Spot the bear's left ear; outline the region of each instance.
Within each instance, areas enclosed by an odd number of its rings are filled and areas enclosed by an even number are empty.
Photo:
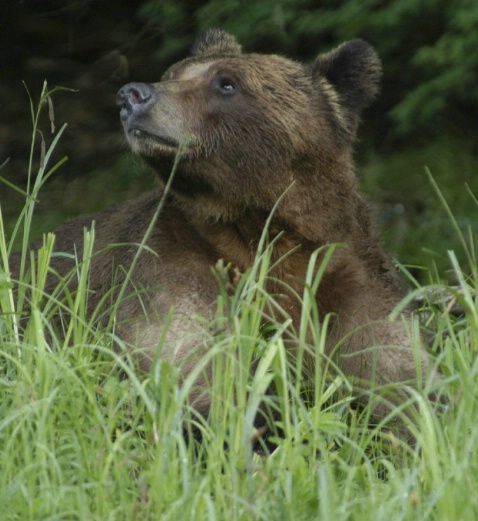
[[[237,55],[241,54],[242,50],[240,45],[233,36],[221,29],[210,29],[206,31],[198,38],[193,46],[191,53],[192,56],[227,55]]]
[[[330,52],[319,56],[311,68],[313,78],[320,83],[320,78],[325,78],[334,88],[339,97],[339,102],[351,119],[350,123],[357,123],[360,111],[369,105],[375,98],[379,90],[379,83],[382,71],[381,62],[374,48],[368,43],[360,39],[356,39],[342,44]]]

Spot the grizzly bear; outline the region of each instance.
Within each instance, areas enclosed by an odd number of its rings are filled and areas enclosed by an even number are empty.
[[[97,214],[69,221],[57,229],[55,249],[82,258],[83,228],[96,221],[96,239],[89,283],[91,309],[95,309],[110,289],[111,281],[121,283],[134,263],[128,290],[117,310],[118,330],[124,341],[137,347],[139,365],[147,372],[161,343],[160,359],[178,366],[182,379],[189,375],[208,348],[210,336],[195,316],[214,319],[219,289],[213,268],[220,259],[240,274],[252,267],[267,220],[268,241],[274,241],[267,291],[280,297],[280,306],[291,319],[288,345],[299,329],[304,283],[312,253],[338,244],[323,273],[315,296],[320,319],[329,316],[326,356],[361,389],[374,389],[396,383],[417,385],[432,368],[424,348],[412,349],[417,343],[407,310],[393,323],[388,316],[403,297],[403,286],[388,255],[383,250],[368,206],[360,193],[352,156],[361,112],[376,98],[382,65],[374,49],[363,40],[348,41],[307,66],[278,55],[245,54],[233,36],[214,28],[197,39],[189,57],[170,67],[157,84],[130,83],[121,88],[116,97],[128,145],[156,171],[161,185],[157,190]],[[206,416],[210,404],[205,377],[199,377],[190,401],[198,412]],[[65,274],[75,266],[71,256],[58,256],[52,260],[51,290],[57,283],[53,273]],[[137,249],[161,201],[162,207],[143,250]],[[314,362],[314,347],[307,350],[309,368]]]

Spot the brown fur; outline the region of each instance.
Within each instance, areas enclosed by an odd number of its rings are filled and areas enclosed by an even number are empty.
[[[140,365],[148,371],[162,334],[163,323],[172,306],[175,312],[159,357],[181,367],[181,375],[186,378],[207,348],[207,335],[192,317],[198,315],[213,319],[218,289],[211,268],[219,258],[243,271],[252,265],[265,222],[278,199],[287,191],[276,210],[268,234],[272,238],[283,232],[274,248],[274,261],[294,249],[272,272],[268,291],[287,295],[280,301],[298,330],[301,309],[293,293],[301,294],[310,256],[317,248],[334,242],[348,245],[335,251],[316,295],[321,317],[330,312],[336,314],[326,353],[334,356],[344,374],[377,386],[393,382],[415,382],[417,373],[407,315],[393,324],[387,318],[404,294],[394,268],[381,246],[367,205],[359,193],[351,154],[361,112],[376,96],[382,66],[372,46],[360,40],[348,42],[306,66],[280,56],[244,54],[233,37],[219,30],[210,30],[195,45],[190,57],[170,67],[159,84],[127,84],[118,94],[124,128],[130,147],[157,171],[163,184],[168,181],[179,145],[185,145],[162,212],[147,245],[151,251],[141,253],[133,278],[136,288],[147,290],[147,296],[131,298],[120,306],[118,316],[124,338],[141,348]],[[91,306],[95,307],[108,288],[116,267],[128,267],[145,232],[163,193],[163,187],[152,193],[87,218],[73,220],[57,229],[56,251],[81,251],[83,227],[96,220],[97,252],[110,244],[129,243],[94,256],[91,273]],[[203,379],[191,399],[200,412],[207,412],[209,401]],[[63,274],[74,265],[65,258],[54,260],[54,268]],[[424,350],[420,355],[423,374],[430,364]],[[121,282],[123,271],[118,271],[116,282]]]

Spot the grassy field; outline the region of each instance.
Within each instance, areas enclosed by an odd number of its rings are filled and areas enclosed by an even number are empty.
[[[79,290],[63,303],[42,294],[54,239],[49,235],[34,261],[31,279],[22,276],[18,292],[12,292],[8,261],[12,243],[21,244],[24,252],[34,219],[34,208],[44,181],[49,177],[47,150],[41,171],[26,191],[23,211],[8,241],[0,224],[0,520],[333,520],[396,521],[400,520],[475,521],[478,517],[478,324],[476,238],[471,229],[464,232],[450,210],[448,220],[460,249],[459,254],[442,252],[455,281],[453,289],[442,285],[440,272],[430,274],[434,289],[453,296],[463,311],[455,318],[446,303],[426,303],[419,314],[430,341],[430,350],[443,375],[441,392],[449,398],[449,405],[439,411],[423,392],[410,392],[419,413],[412,421],[398,407],[378,424],[371,421],[371,407],[355,408],[353,389],[344,377],[333,378],[318,365],[309,382],[301,377],[301,356],[291,360],[283,346],[281,325],[264,329],[263,310],[277,304],[263,291],[268,269],[267,248],[230,299],[223,295],[218,302],[218,323],[208,329],[214,337],[214,347],[208,355],[215,368],[210,391],[212,402],[209,422],[196,418],[186,402],[192,378],[179,387],[177,369],[159,361],[148,376],[137,371],[112,322],[106,327],[86,316],[88,255],[80,261],[74,276],[79,278]],[[253,421],[262,402],[278,412],[277,430],[260,453],[253,451],[251,440],[258,438]],[[326,331],[318,325],[309,292],[304,294],[304,326],[317,330],[315,352],[321,357]],[[85,234],[85,252],[91,251],[94,233]],[[62,313],[61,335],[52,317]],[[220,324],[226,318],[232,326],[226,334]],[[20,324],[19,313],[28,306],[29,312]],[[415,295],[427,292],[415,282]],[[417,441],[411,446],[404,431]],[[253,375],[248,368],[254,363],[258,366]],[[191,433],[201,433],[201,443]]]

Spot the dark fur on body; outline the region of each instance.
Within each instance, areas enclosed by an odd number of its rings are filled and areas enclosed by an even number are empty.
[[[269,231],[271,239],[282,232],[274,247],[273,262],[293,250],[272,272],[268,291],[284,295],[280,302],[291,317],[294,329],[299,327],[301,309],[293,291],[301,295],[310,255],[318,248],[331,243],[343,243],[348,247],[336,249],[316,294],[321,317],[334,312],[334,326],[329,335],[328,354],[332,354],[339,340],[347,337],[335,354],[338,367],[347,375],[375,385],[416,381],[417,371],[407,321],[390,322],[387,317],[403,296],[402,285],[388,256],[383,252],[370,212],[358,189],[352,156],[361,111],[374,100],[382,68],[373,47],[360,40],[348,42],[306,66],[276,55],[243,54],[235,38],[219,30],[210,30],[197,41],[190,57],[172,66],[157,84],[129,83],[117,93],[124,129],[131,148],[153,167],[164,184],[169,178],[179,146],[185,144],[166,202],[147,244],[154,253],[142,251],[133,276],[135,288],[147,289],[146,318],[139,298],[128,298],[119,308],[118,317],[125,339],[140,348],[140,365],[147,371],[156,352],[166,315],[174,305],[174,313],[160,357],[181,367],[181,377],[187,377],[207,347],[207,338],[192,316],[214,317],[218,286],[211,269],[220,258],[243,272],[252,265],[266,219],[281,195]],[[106,290],[116,266],[129,267],[137,250],[132,244],[140,242],[163,194],[162,186],[157,191],[89,217],[72,220],[57,229],[56,251],[81,251],[84,227],[96,220],[96,252],[111,244],[130,244],[108,249],[93,258],[90,280],[90,306],[95,307]],[[198,411],[207,413],[209,400],[204,380],[200,379],[191,399]],[[56,257],[53,267],[62,274],[73,267],[72,261]],[[421,351],[421,368],[424,374],[430,364],[425,350]]]

